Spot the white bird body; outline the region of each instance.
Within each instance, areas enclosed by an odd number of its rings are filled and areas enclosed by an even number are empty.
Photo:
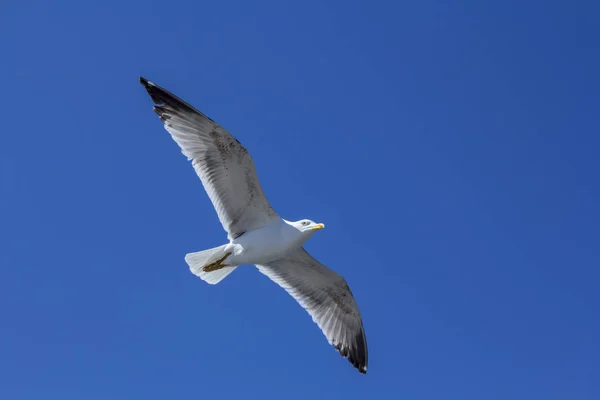
[[[251,156],[238,140],[213,120],[174,95],[144,78],[139,78],[155,103],[154,110],[164,123],[165,128],[181,149],[182,153],[190,160],[206,191],[228,236],[229,242],[221,246],[188,254],[184,257],[192,273],[211,285],[219,283],[239,266],[245,264],[254,264],[258,270],[287,291],[309,314],[325,335],[328,341],[362,373],[367,373],[368,351],[361,315],[355,300],[344,278],[312,257],[302,246],[317,231],[325,226],[306,219],[294,222],[285,221],[275,211],[267,199],[259,182]]]
[[[258,229],[246,233],[238,238],[231,240],[229,244],[225,247],[224,251],[233,253],[223,262],[228,266],[235,266],[245,264],[267,264],[282,258],[291,251],[299,249],[312,235],[316,231],[306,232],[301,232],[289,222],[283,219],[279,219],[278,221],[274,221]]]

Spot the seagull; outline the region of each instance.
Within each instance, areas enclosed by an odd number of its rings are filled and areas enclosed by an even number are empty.
[[[253,161],[249,153],[239,141],[226,130],[210,118],[170,92],[140,76],[140,81],[155,104],[153,109],[163,122],[166,129],[188,159],[199,177],[217,213],[219,219],[228,236],[228,243],[211,249],[186,254],[185,259],[191,272],[209,284],[217,284],[230,274],[240,265],[254,264],[258,270],[284,289],[310,314],[331,345],[361,373],[366,374],[368,361],[367,342],[359,308],[344,278],[315,259],[303,248],[303,244],[316,232],[324,228],[324,224],[307,219],[291,222],[280,217],[268,201],[259,182]]]

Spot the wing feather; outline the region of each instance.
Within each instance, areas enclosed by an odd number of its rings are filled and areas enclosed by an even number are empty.
[[[256,265],[259,270],[284,289],[311,315],[313,320],[323,332],[330,343],[362,373],[366,373],[368,361],[368,352],[366,338],[359,309],[357,304],[344,278],[335,272],[321,264],[301,247],[286,258],[266,265]]]
[[[206,191],[218,215],[220,222],[231,240],[240,236],[245,232],[259,228],[279,218],[265,196],[257,176],[253,160],[248,152],[239,141],[217,123],[168,91],[141,77],[140,80],[156,105],[153,109],[164,123],[166,129],[181,149],[182,153],[190,160]]]

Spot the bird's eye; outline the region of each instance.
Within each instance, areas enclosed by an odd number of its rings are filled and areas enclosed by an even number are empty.
[[[308,221],[304,221],[303,224],[305,226],[309,224],[309,222]]]

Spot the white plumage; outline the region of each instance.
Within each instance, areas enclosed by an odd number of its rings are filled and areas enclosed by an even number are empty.
[[[156,105],[154,110],[164,122],[165,127],[186,157],[190,160],[208,195],[228,236],[229,242],[219,247],[185,255],[192,272],[208,283],[217,284],[242,264],[255,264],[260,271],[287,291],[310,315],[326,336],[329,342],[361,372],[366,373],[368,361],[367,343],[358,306],[344,278],[315,260],[301,245],[317,231],[325,226],[309,220],[290,222],[283,219],[276,213],[266,198],[259,182],[251,156],[239,141],[214,121],[171,93],[143,78],[139,78]]]

